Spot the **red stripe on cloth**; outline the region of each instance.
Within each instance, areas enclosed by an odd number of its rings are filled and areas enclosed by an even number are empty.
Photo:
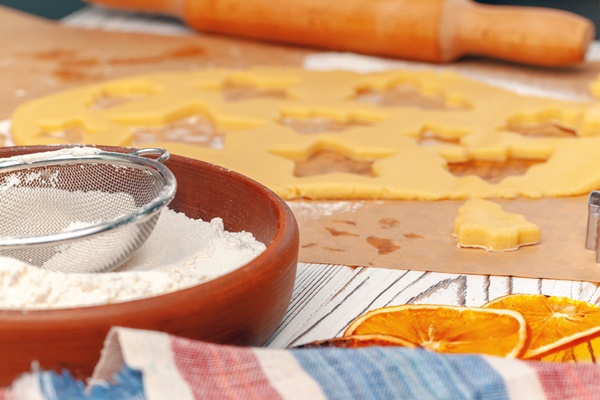
[[[536,370],[547,397],[550,400],[583,399],[600,399],[600,366],[588,364],[560,363],[547,362],[531,362],[528,364]]]
[[[180,374],[189,385],[196,399],[209,399],[230,400],[241,399],[245,400],[256,399],[280,399],[280,396],[263,373],[260,365],[250,349],[232,346],[215,345],[171,336],[171,345],[174,355],[175,362]]]

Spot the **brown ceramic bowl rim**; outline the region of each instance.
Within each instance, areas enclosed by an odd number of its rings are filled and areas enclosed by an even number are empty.
[[[68,318],[72,313],[84,314],[80,311],[86,311],[87,319],[93,319],[106,318],[113,314],[125,314],[138,312],[140,303],[149,308],[159,305],[163,307],[170,304],[177,305],[177,298],[181,296],[196,293],[217,292],[224,288],[236,284],[245,277],[259,273],[266,259],[280,259],[289,249],[290,242],[285,238],[293,238],[298,229],[297,223],[291,210],[284,200],[271,190],[254,180],[232,170],[211,163],[172,154],[170,160],[191,160],[195,163],[203,164],[205,168],[227,174],[231,178],[258,189],[257,194],[264,199],[269,206],[273,207],[278,216],[278,224],[275,235],[270,243],[265,243],[266,249],[254,259],[238,268],[223,275],[213,279],[188,288],[154,296],[115,303],[48,309],[0,309],[1,315],[0,320],[6,321],[11,320],[15,322],[19,321],[23,323],[49,321],[57,322]],[[64,148],[81,146],[83,145],[37,145],[35,146],[9,146],[0,148],[0,158],[4,152],[19,152],[26,153],[57,150]],[[138,149],[126,147],[84,145],[90,147],[96,147],[107,151],[122,152],[128,152]]]

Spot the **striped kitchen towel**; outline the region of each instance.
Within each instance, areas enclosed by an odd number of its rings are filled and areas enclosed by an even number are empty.
[[[7,400],[136,399],[167,400],[206,399],[310,399],[561,399],[600,399],[600,366],[585,364],[534,362],[475,355],[444,355],[418,349],[372,347],[357,349],[326,348],[286,349],[251,348],[211,344],[154,332],[115,327],[108,337],[101,358],[87,388],[83,383],[73,380],[68,373],[36,372],[23,376],[1,394]]]

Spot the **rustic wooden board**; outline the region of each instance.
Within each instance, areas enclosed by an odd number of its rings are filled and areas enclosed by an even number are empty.
[[[241,68],[262,64],[300,66],[303,58],[309,51],[305,49],[293,48],[210,35],[166,36],[112,32],[72,28],[0,7],[0,119],[8,118],[16,106],[24,101],[79,85],[159,70],[183,70],[220,67]]]
[[[282,322],[266,345],[277,348],[298,345],[314,341],[340,336],[353,320],[368,311],[381,307],[406,304],[441,304],[478,307],[489,301],[508,294],[520,293],[543,294],[555,296],[563,296],[596,304],[600,304],[600,290],[595,283],[558,280],[476,275],[461,275],[419,271],[372,268],[351,268],[334,265],[314,264],[300,264],[293,296],[287,312]]]
[[[245,68],[257,65],[278,65],[301,66],[306,56],[317,54],[311,49],[296,48],[242,40],[214,35],[200,34],[174,37],[145,34],[100,31],[66,27],[56,23],[43,20],[0,7],[0,106],[0,118],[7,118],[18,104],[33,98],[80,85],[158,70],[183,70],[218,67]],[[470,76],[478,76],[501,81],[511,80],[566,96],[572,95],[582,99],[590,99],[589,84],[600,72],[600,63],[588,63],[565,69],[543,69],[484,59],[468,58],[449,65],[420,66],[425,68],[454,70]],[[349,262],[347,258],[333,257],[331,250],[302,259],[304,250],[300,261],[401,268],[407,267],[445,272],[495,274],[494,270],[462,270],[455,264],[436,263],[440,268],[434,268],[405,263],[391,263],[385,258]],[[436,205],[426,203],[422,214],[431,217],[423,219],[423,224],[431,224],[438,220],[431,208]],[[595,279],[596,271],[579,276],[571,274],[564,276],[552,274],[552,278]],[[331,221],[318,219],[311,222],[311,229],[326,228]],[[536,273],[524,276],[551,277]],[[595,266],[590,255],[590,269]],[[502,275],[513,275],[504,271]]]
[[[301,66],[305,56],[317,53],[312,49],[279,45],[201,33],[183,36],[170,36],[102,31],[67,27],[58,23],[41,19],[0,6],[0,119],[8,118],[18,104],[33,98],[80,85],[158,70],[184,70],[215,67],[244,68],[259,65],[276,65]],[[483,76],[500,80],[510,79],[545,88],[552,87],[558,92],[578,92],[589,98],[588,83],[600,73],[600,63],[588,63],[570,68],[556,69],[544,69],[485,59],[467,58],[446,66],[451,69],[471,75]]]

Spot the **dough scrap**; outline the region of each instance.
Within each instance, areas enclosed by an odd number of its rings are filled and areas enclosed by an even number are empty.
[[[151,74],[77,88],[27,102],[18,108],[12,116],[12,137],[17,145],[72,143],[142,147],[165,147],[172,153],[207,161],[237,171],[262,183],[286,199],[401,199],[424,200],[566,196],[586,194],[600,187],[600,106],[598,102],[572,102],[520,95],[448,72],[418,71],[392,71],[370,74],[360,74],[342,71],[326,72],[296,69],[263,68],[241,71],[219,69]],[[522,173],[491,182],[475,174],[459,176],[452,173],[451,165],[475,160],[495,162],[502,168],[502,163],[513,158],[541,161]],[[332,169],[299,177],[295,174],[296,164],[323,152],[336,153],[338,157],[368,164],[369,175]],[[410,85],[421,95],[445,103],[446,107],[423,108],[408,104],[392,105],[385,93],[400,85]],[[557,124],[574,134],[565,137],[523,134],[519,129],[537,124]],[[383,93],[385,105],[372,101],[374,93]],[[371,96],[368,102],[356,100],[366,92]],[[202,127],[194,126],[196,120],[205,121]]]
[[[598,98],[600,98],[600,76],[599,74],[591,84],[590,87],[591,94]]]
[[[454,235],[457,239],[458,247],[469,247],[482,248],[488,251],[509,251],[516,250],[521,246],[534,244],[540,241],[540,228],[535,224],[526,220],[524,216],[504,211],[500,205],[490,201],[477,198],[473,198],[466,201],[459,209],[454,226]]]

